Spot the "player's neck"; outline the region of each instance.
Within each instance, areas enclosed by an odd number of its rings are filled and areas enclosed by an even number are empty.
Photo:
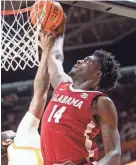
[[[94,82],[94,80],[86,80],[86,81],[82,79],[83,78],[78,76],[77,78],[75,75],[71,75],[71,77],[73,80],[73,87],[74,89],[87,90],[96,90],[97,88],[97,84],[98,83]]]
[[[84,81],[77,81],[79,80],[75,81],[77,80],[73,81],[74,83],[73,82],[73,87],[74,89],[87,90],[91,90],[95,89],[92,85],[92,81],[91,80],[87,81],[82,82]]]

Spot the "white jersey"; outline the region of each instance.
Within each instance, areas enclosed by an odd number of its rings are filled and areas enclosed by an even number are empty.
[[[42,154],[41,156],[40,145],[40,136],[38,132],[38,129],[40,121],[34,115],[29,112],[27,112],[20,123],[16,133],[16,137],[14,139],[14,143],[11,144],[8,148],[8,165],[43,165]]]

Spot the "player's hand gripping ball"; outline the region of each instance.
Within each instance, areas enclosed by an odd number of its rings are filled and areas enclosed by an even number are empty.
[[[57,35],[57,32],[54,31],[60,26],[64,19],[64,14],[63,10],[61,6],[58,2],[53,2],[50,0],[41,0],[43,1],[38,1],[35,3],[30,11],[30,16],[32,24],[35,25],[37,22],[41,24],[41,30],[43,30],[45,32],[50,32],[54,35]]]

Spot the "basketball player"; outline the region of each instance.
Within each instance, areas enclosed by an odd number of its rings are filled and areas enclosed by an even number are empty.
[[[40,137],[38,133],[38,129],[41,117],[42,116],[47,97],[47,93],[49,85],[49,77],[47,69],[47,64],[46,64],[50,49],[53,40],[52,35],[48,34],[44,37],[45,46],[46,46],[43,50],[41,59],[36,76],[34,80],[34,92],[33,97],[28,110],[20,123],[16,133],[12,131],[7,131],[3,132],[1,137],[2,143],[2,147],[3,147],[7,150],[8,154],[8,165],[42,165],[43,163],[40,147]],[[41,32],[41,42],[43,39],[43,35]]]
[[[118,79],[120,78],[119,65],[112,55],[106,51],[100,50],[95,51],[92,55],[88,56],[82,60],[78,60],[71,70],[68,75],[64,72],[62,64],[63,58],[63,46],[64,34],[57,38],[51,51],[48,61],[48,69],[52,86],[54,87],[54,93],[45,111],[42,119],[41,134],[41,141],[42,153],[45,165],[64,164],[88,165],[92,165],[94,161],[97,161],[98,153],[98,149],[97,145],[94,141],[94,139],[101,129],[102,136],[105,152],[105,156],[99,161],[98,161],[97,165],[119,165],[121,152],[120,147],[120,138],[118,130],[118,125],[117,112],[115,106],[113,102],[107,95],[102,92],[110,89],[116,86]]]

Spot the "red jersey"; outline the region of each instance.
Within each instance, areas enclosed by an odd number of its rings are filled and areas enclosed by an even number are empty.
[[[93,161],[97,160],[98,152],[98,148],[96,143],[92,141],[94,137],[98,134],[100,130],[93,117],[91,111],[91,106],[92,100],[98,96],[104,95],[103,93],[96,91],[89,91],[77,90],[73,89],[72,84],[68,82],[60,84],[55,91],[52,98],[49,103],[45,111],[42,119],[41,134],[41,143],[42,153],[44,160],[44,164],[48,164],[51,165],[59,163],[63,163],[67,161],[70,161],[76,164],[81,164],[91,161],[89,160]]]

